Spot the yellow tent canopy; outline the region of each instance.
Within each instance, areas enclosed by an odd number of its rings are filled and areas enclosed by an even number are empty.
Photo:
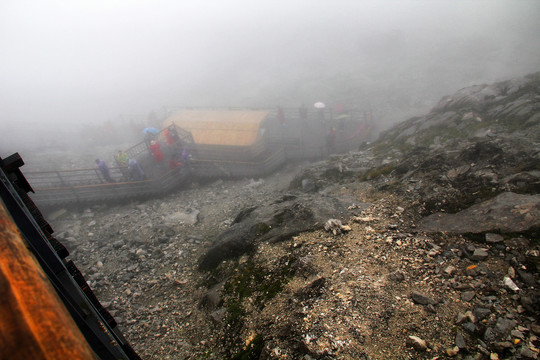
[[[257,141],[261,125],[268,116],[269,110],[181,110],[169,117],[164,123],[164,127],[168,126],[173,123],[177,126],[191,132],[195,144],[214,145],[243,146],[251,146]]]

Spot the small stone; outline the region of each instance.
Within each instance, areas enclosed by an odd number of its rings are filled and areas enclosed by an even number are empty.
[[[535,334],[536,335],[540,335],[540,325],[533,323],[532,324],[531,322],[530,327],[531,332]]]
[[[472,260],[478,261],[485,260],[488,256],[488,252],[484,249],[479,248],[475,249],[472,256],[471,257]]]
[[[509,278],[511,277],[506,276],[503,280],[503,285],[509,289],[515,292],[519,291],[521,289]]]
[[[494,349],[499,352],[504,352],[509,349],[511,349],[513,348],[513,344],[511,342],[507,341],[501,341],[503,342],[498,342],[493,344]]]
[[[490,360],[499,360],[499,357],[497,353],[491,353],[490,356]]]
[[[516,273],[514,268],[513,267],[509,267],[507,271],[507,275],[511,278],[515,278]]]
[[[219,309],[210,313],[210,317],[215,321],[219,323],[221,323],[225,317],[226,313],[226,308],[223,308]]]
[[[469,243],[466,247],[466,251],[470,253],[472,253],[476,250],[475,249],[474,245],[470,244]]]
[[[512,330],[511,332],[511,336],[517,338],[522,339],[520,340],[524,340],[524,335],[521,331],[517,330]]]
[[[96,266],[98,268],[102,268],[103,267],[103,263],[101,261],[97,261]]]
[[[418,351],[426,351],[427,349],[427,345],[425,341],[420,338],[416,336],[408,336],[407,340],[406,341],[406,345],[412,347]]]
[[[473,312],[478,321],[485,319],[491,312],[489,309],[483,308],[475,308]]]
[[[474,323],[470,322],[467,322],[462,325],[463,329],[467,331],[468,333],[473,334],[475,333],[476,329],[476,327]]]
[[[520,354],[523,358],[532,359],[537,359],[537,354],[526,346],[522,346]]]
[[[534,286],[536,282],[535,276],[530,273],[527,272],[522,270],[518,270],[517,273],[519,276],[519,278],[521,281],[529,286]]]
[[[465,340],[462,334],[461,333],[457,333],[455,339],[455,345],[460,349],[464,349],[467,347],[466,344]]]
[[[418,304],[426,305],[431,304],[437,304],[437,301],[419,292],[415,291],[413,291],[410,296],[413,301]]]
[[[401,282],[405,280],[405,276],[403,272],[398,270],[392,273],[388,274],[388,279],[392,281],[399,282]]]
[[[471,301],[475,296],[475,292],[473,291],[466,291],[461,294],[461,300],[467,302]]]
[[[484,335],[483,337],[485,341],[490,342],[494,340],[495,340],[496,335],[494,331],[491,327],[488,327],[484,333]]]
[[[504,237],[498,234],[490,233],[486,233],[485,236],[486,242],[489,243],[499,243],[504,241]]]
[[[457,317],[456,323],[458,324],[463,323],[467,321],[474,323],[476,322],[476,319],[473,313],[469,310],[464,313],[459,313]]]
[[[517,322],[514,320],[503,318],[501,317],[497,319],[497,324],[496,322],[495,330],[499,335],[503,336],[503,337],[508,335],[513,328],[517,325]]]
[[[113,241],[112,246],[113,248],[117,249],[121,248],[124,244],[124,241],[122,240],[118,240],[114,242]]]
[[[450,265],[444,269],[444,272],[448,275],[450,276],[454,274],[456,270],[456,268],[454,266]]]

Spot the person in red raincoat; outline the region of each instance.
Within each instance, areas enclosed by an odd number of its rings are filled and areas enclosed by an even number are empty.
[[[162,151],[161,150],[159,142],[157,142],[154,140],[152,140],[149,148],[154,158],[157,163],[161,163],[164,159],[164,156]]]

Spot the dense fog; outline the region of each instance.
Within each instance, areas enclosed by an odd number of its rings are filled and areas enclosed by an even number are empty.
[[[108,122],[119,123],[128,119],[146,120],[151,112],[158,114],[167,106],[188,106],[295,107],[320,101],[330,104],[342,103],[349,107],[371,110],[380,130],[408,117],[428,111],[440,97],[466,86],[506,79],[540,70],[540,1],[297,1],[252,2],[235,0],[223,1],[58,1],[5,0],[0,5],[0,126],[1,132],[0,157],[33,145],[80,143],[79,137],[85,130]]]

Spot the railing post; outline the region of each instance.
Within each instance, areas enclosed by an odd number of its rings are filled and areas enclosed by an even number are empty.
[[[55,172],[59,179],[61,184],[65,187],[66,186],[65,182],[64,182],[62,177],[59,172],[60,171],[55,171]]]
[[[94,169],[95,172],[97,177],[103,185],[104,182],[100,175],[99,174],[97,169]]]

